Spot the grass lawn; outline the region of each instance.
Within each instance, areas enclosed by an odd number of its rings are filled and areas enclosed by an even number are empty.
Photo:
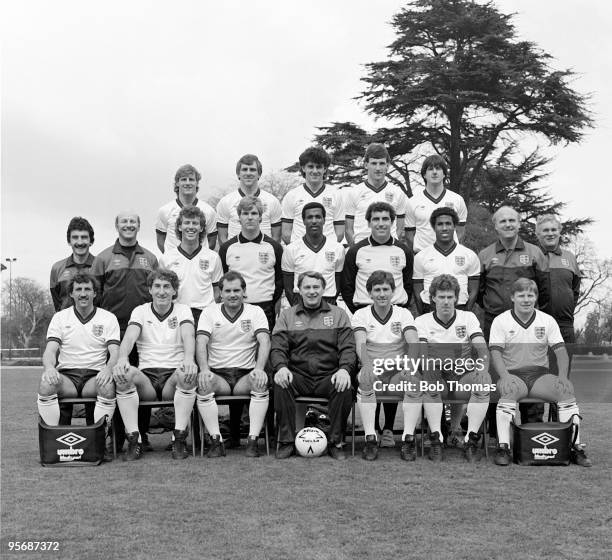
[[[115,462],[96,468],[42,468],[39,464],[35,396],[41,369],[5,369],[1,373],[2,437],[2,522],[0,558],[124,559],[303,559],[420,558],[433,559],[603,559],[612,557],[610,404],[583,404],[581,411],[586,421],[582,435],[596,466],[590,469],[576,467],[497,467],[490,461],[468,466],[454,449],[440,465],[419,457],[416,463],[401,462],[398,450],[383,450],[375,463],[367,463],[358,456],[340,464],[329,458],[276,460],[272,457],[246,460],[242,450],[229,450],[226,459],[191,458],[173,462],[168,452],[161,451],[169,439],[169,433],[150,437],[157,451],[134,463]],[[59,552],[8,552],[8,541],[59,541]]]

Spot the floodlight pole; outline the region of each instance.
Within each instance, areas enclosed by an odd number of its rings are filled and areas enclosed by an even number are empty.
[[[9,330],[8,328],[9,336],[9,352],[8,359],[11,360],[12,358],[12,303],[12,265],[18,258],[6,258],[5,261],[9,263]]]

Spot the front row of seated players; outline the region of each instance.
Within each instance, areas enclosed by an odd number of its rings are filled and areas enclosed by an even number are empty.
[[[363,364],[358,376],[359,386],[357,399],[366,437],[363,458],[371,461],[378,457],[375,424],[376,395],[403,395],[404,430],[402,438],[401,458],[409,462],[417,459],[414,433],[423,408],[431,430],[431,446],[429,458],[434,461],[442,460],[441,418],[443,411],[442,399],[452,395],[455,400],[467,401],[468,430],[465,437],[464,451],[467,462],[474,462],[479,437],[478,432],[488,409],[490,378],[488,372],[488,351],[476,316],[471,312],[454,309],[461,288],[453,275],[441,275],[435,278],[428,289],[436,310],[414,319],[409,311],[391,304],[391,297],[395,286],[393,276],[386,271],[375,271],[368,280],[367,289],[374,304],[358,310],[352,319],[358,353]],[[471,367],[463,369],[467,359],[471,357],[473,347],[479,358],[470,363]],[[395,361],[397,356],[402,359],[391,368],[382,368],[385,360]],[[457,431],[461,417],[457,415],[451,419]],[[422,381],[428,384],[426,391],[421,385]],[[473,367],[477,363],[482,366],[478,371]],[[460,387],[451,382],[461,382]]]
[[[153,301],[135,308],[118,353],[119,326],[113,314],[95,307],[96,281],[87,274],[76,274],[68,288],[74,305],[55,314],[50,324],[38,400],[39,413],[45,422],[55,426],[59,420],[58,396],[97,396],[95,419],[112,416],[115,406],[114,378],[117,389],[117,401],[125,426],[129,443],[126,460],[137,460],[142,453],[137,417],[139,400],[174,399],[176,419],[172,457],[186,458],[186,426],[197,396],[198,408],[213,441],[208,457],[224,456],[214,395],[251,394],[250,425],[247,456],[258,456],[257,441],[268,407],[268,379],[264,369],[270,347],[267,323],[262,309],[245,303],[246,285],[239,273],[229,272],[220,281],[222,303],[208,306],[199,319],[197,344],[200,373],[194,359],[195,347],[193,320],[189,307],[175,302],[179,280],[174,272],[161,269],[150,273],[147,283]],[[329,455],[343,459],[342,440],[352,402],[351,380],[356,361],[355,339],[363,367],[359,374],[358,404],[366,433],[365,459],[374,460],[377,454],[374,414],[377,390],[398,392],[397,387],[388,388],[385,383],[404,383],[399,390],[404,396],[403,460],[415,460],[414,431],[423,406],[432,432],[431,460],[442,459],[441,423],[443,395],[453,391],[456,399],[468,399],[468,425],[464,448],[467,461],[474,461],[480,427],[489,401],[488,355],[479,324],[473,313],[455,309],[460,285],[452,275],[436,276],[429,289],[435,310],[414,320],[408,310],[390,304],[395,281],[390,273],[376,270],[367,281],[367,289],[374,303],[354,314],[354,336],[346,313],[322,300],[326,282],[319,272],[307,272],[298,278],[301,301],[281,313],[272,341],[271,362],[275,377],[275,406],[279,430],[279,459],[294,453],[295,421],[295,396],[301,394],[328,397],[331,420]],[[494,320],[490,340],[493,365],[499,376],[498,445],[495,461],[498,465],[509,465],[509,426],[515,414],[517,401],[528,396],[558,401],[560,421],[578,421],[578,409],[568,377],[568,360],[558,326],[551,316],[534,309],[538,290],[532,280],[518,279],[512,287],[513,308]],[[378,377],[371,364],[401,354],[407,342],[409,363]],[[572,461],[583,466],[592,466],[579,442],[572,450]],[[555,350],[560,376],[548,374],[548,346]],[[127,359],[135,343],[139,349],[141,370],[130,366]],[[479,356],[471,368],[466,364],[473,346]],[[417,359],[415,329],[425,346]],[[467,373],[459,375],[459,358]],[[420,361],[421,373],[417,372],[415,360]]]

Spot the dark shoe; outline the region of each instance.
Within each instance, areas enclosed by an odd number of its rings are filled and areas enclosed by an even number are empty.
[[[470,432],[468,437],[468,441],[463,444],[463,450],[465,459],[468,463],[472,463],[476,462],[480,459],[478,455],[478,446],[480,435],[474,432]]]
[[[124,461],[133,461],[137,460],[141,458],[143,453],[141,443],[138,441],[139,437],[139,432],[137,431],[125,435],[128,442],[128,445]]]
[[[105,447],[105,448],[102,461],[103,463],[107,463],[112,462],[114,458],[113,455],[112,450],[109,451],[108,448]]]
[[[346,455],[342,447],[338,447],[334,444],[329,442],[328,447],[328,455],[334,459],[337,460],[346,460]]]
[[[591,460],[587,457],[584,449],[580,446],[574,446],[570,452],[570,460],[577,465],[584,467],[591,467],[593,464]]]
[[[496,465],[501,466],[506,466],[510,465],[512,461],[510,453],[509,445],[503,443],[498,445],[495,456],[494,461]]]
[[[227,449],[240,448],[241,444],[240,442],[240,438],[230,437],[225,441],[224,440],[225,448]]]
[[[184,459],[188,457],[188,453],[186,448],[186,444],[187,430],[174,430],[174,440],[172,443],[172,459]]]
[[[141,444],[141,445],[143,452],[151,452],[154,450],[153,447],[148,438],[148,434],[144,433],[141,438],[142,439]]]
[[[294,455],[295,451],[295,447],[293,443],[280,443],[275,455],[276,459],[286,459]]]
[[[407,461],[411,462],[416,460],[416,448],[415,439],[414,435],[405,435],[402,446],[400,452],[401,459]]]
[[[377,459],[378,453],[378,444],[375,434],[366,436],[365,446],[362,451],[362,455],[363,459],[369,461],[373,461]]]
[[[258,448],[258,438],[255,436],[248,436],[247,440],[246,453],[246,457],[254,458],[260,456],[260,452]]]
[[[191,454],[192,452],[192,447],[186,440],[184,444],[187,454]],[[171,440],[164,449],[166,450],[164,451],[172,451],[173,449],[173,441]],[[187,433],[188,435],[188,430]]]
[[[440,434],[437,432],[433,432],[431,435],[431,445],[428,456],[431,461],[436,462],[441,462],[443,458],[442,442],[440,440]]]
[[[223,457],[226,455],[224,443],[221,439],[221,435],[216,435],[211,438],[211,446],[209,450],[206,455],[209,458]]]

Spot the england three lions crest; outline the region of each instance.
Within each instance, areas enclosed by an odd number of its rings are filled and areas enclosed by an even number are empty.
[[[386,192],[385,195],[385,201],[388,203],[392,203],[393,201],[393,193],[389,192]]]
[[[535,327],[534,331],[536,338],[540,340],[544,339],[545,335],[546,335],[546,331],[545,327]]]
[[[92,325],[92,332],[95,337],[102,337],[104,333],[104,326],[101,324],[96,324]]]
[[[331,263],[335,262],[335,252],[333,251],[325,251],[325,255],[326,261]]]
[[[401,336],[402,331],[402,327],[401,322],[397,321],[393,321],[391,324],[391,332],[396,336]]]
[[[259,252],[258,254],[260,263],[265,264],[267,264],[270,260],[270,254],[267,252]]]
[[[333,201],[332,197],[328,196],[324,196],[322,199],[322,203],[323,205],[326,209],[330,209],[332,207]]]
[[[455,328],[456,336],[461,339],[465,338],[467,331],[467,327],[464,325],[456,325]]]
[[[178,320],[176,316],[174,316],[168,319],[168,324],[169,328],[174,329],[176,329],[178,326]]]
[[[145,257],[138,257],[138,263],[141,267],[146,268],[150,268],[150,266],[147,258]]]
[[[455,262],[457,266],[464,266],[465,264],[465,257],[463,256],[455,256]]]
[[[393,255],[389,257],[391,266],[395,268],[400,268],[402,263],[401,264],[401,260],[400,256],[394,255]]]
[[[530,263],[530,259],[529,255],[525,254],[521,254],[519,257],[519,262],[522,264],[526,265]]]
[[[207,271],[209,268],[210,264],[208,259],[200,259],[199,262],[199,268],[203,271]]]
[[[252,331],[252,322],[250,319],[240,320],[240,328],[243,333],[247,333],[251,331]]]
[[[323,322],[324,326],[329,327],[333,327],[334,323],[334,321],[333,316],[326,316],[324,317],[323,318]]]

